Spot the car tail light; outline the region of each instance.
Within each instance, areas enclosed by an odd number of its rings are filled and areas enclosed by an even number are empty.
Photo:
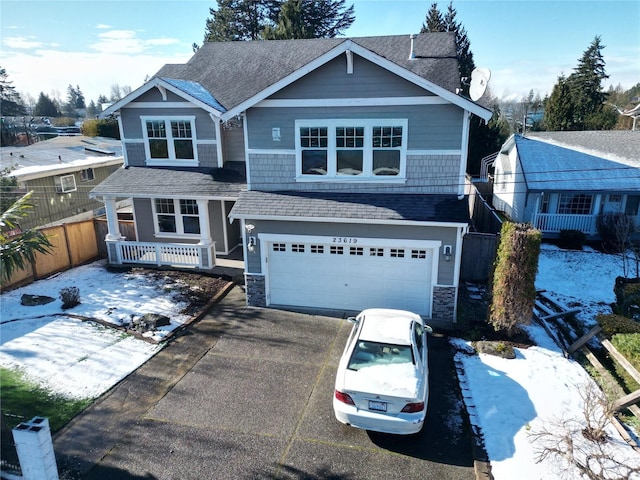
[[[402,412],[407,413],[415,413],[420,412],[425,409],[424,408],[424,402],[420,402],[416,403],[410,403],[406,404],[404,408],[403,407]]]
[[[355,405],[355,403],[352,398],[348,394],[335,390],[335,398],[341,402],[351,405]]]

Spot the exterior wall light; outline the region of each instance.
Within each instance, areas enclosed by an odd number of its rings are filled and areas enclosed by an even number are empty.
[[[444,248],[443,253],[444,257],[447,262],[451,261],[452,253],[452,246],[450,245],[445,245]]]

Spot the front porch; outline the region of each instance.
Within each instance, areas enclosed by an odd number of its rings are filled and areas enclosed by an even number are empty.
[[[178,268],[191,268],[201,270],[212,270],[216,267],[224,269],[235,269],[244,270],[244,261],[241,247],[233,249],[228,255],[216,255],[215,242],[204,245],[198,244],[164,243],[143,242],[106,239],[109,263],[113,265],[139,265]]]
[[[533,227],[539,230],[544,234],[558,234],[564,230],[576,230],[581,232],[588,236],[592,236],[597,234],[596,220],[598,216],[594,215],[562,214],[552,214],[538,213],[534,215],[532,223]]]

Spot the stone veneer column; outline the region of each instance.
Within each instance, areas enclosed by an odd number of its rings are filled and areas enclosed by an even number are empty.
[[[247,302],[248,306],[266,307],[266,302],[265,279],[264,275],[258,275],[247,273],[245,275],[245,283]]]
[[[456,287],[434,287],[432,317],[435,320],[450,323],[455,323],[455,311]]]

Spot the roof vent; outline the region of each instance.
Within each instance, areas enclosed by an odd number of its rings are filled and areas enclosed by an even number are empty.
[[[410,51],[408,60],[413,60],[417,57],[415,57],[414,48],[414,41],[416,37],[416,35],[415,34],[411,34],[410,37]]]

